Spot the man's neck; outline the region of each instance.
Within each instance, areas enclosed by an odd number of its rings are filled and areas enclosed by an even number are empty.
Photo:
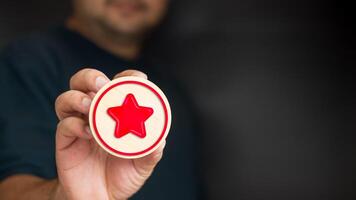
[[[107,32],[99,27],[94,27],[94,24],[88,24],[79,20],[74,17],[70,17],[67,21],[66,26],[70,29],[77,32],[94,43],[101,48],[119,57],[129,60],[133,60],[137,58],[141,49],[141,41],[139,40],[126,39],[117,35],[112,34]]]

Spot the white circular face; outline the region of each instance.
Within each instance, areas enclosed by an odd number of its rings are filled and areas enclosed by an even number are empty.
[[[109,153],[116,156],[124,158],[139,158],[151,153],[164,141],[169,131],[171,122],[171,110],[167,99],[162,91],[158,87],[148,80],[141,78],[130,76],[115,79],[107,84],[97,92],[94,98],[90,108],[89,118],[90,126],[93,135],[98,144]]]

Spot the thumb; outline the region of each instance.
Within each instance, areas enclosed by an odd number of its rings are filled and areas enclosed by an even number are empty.
[[[136,159],[133,160],[137,173],[143,177],[148,178],[151,174],[153,170],[157,164],[161,159],[163,155],[163,151],[166,143],[165,139],[160,146],[154,151],[150,154],[144,157]]]

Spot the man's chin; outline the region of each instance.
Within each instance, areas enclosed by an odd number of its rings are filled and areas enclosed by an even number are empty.
[[[111,24],[111,29],[118,34],[123,35],[130,36],[134,36],[132,37],[138,36],[144,34],[147,30],[148,29],[141,24],[121,24],[115,23],[117,24]]]

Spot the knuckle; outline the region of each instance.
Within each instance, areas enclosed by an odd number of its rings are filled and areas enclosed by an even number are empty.
[[[83,76],[87,79],[88,78],[92,78],[98,75],[98,74],[102,74],[101,72],[95,69],[89,68],[87,68],[83,75],[85,75]]]
[[[133,73],[142,73],[143,75],[143,72],[135,69],[129,69],[125,71],[127,71]]]
[[[59,122],[58,122],[57,126],[56,137],[59,137],[60,135],[65,136],[71,135],[73,127],[71,124],[71,120],[68,118],[64,118],[64,119]]]
[[[59,121],[57,124],[57,134],[59,131],[60,130],[63,128],[63,121]]]
[[[70,117],[66,118],[65,118],[58,123],[57,128],[59,130],[65,130],[66,132],[70,132],[74,125],[75,125],[74,120]]]
[[[74,101],[77,99],[78,99],[79,95],[76,91],[72,90],[66,92],[66,97],[65,98],[69,100]]]
[[[77,72],[71,77],[69,82],[71,86],[78,80],[76,79],[79,79],[87,73],[87,71],[91,70],[91,68],[84,68],[82,69]]]
[[[135,76],[145,78],[147,79],[147,75],[143,72],[138,70],[132,69],[128,69],[126,70],[125,70],[119,73],[115,76],[115,78],[125,76]]]
[[[82,93],[79,91],[73,90],[71,90],[67,92],[67,94],[66,98],[68,102],[72,102],[74,105],[79,104],[82,97],[83,93]]]
[[[55,103],[56,108],[58,108],[62,106],[66,103],[68,99],[75,99],[76,95],[74,91],[70,90],[68,91],[67,91],[59,95],[56,100]]]
[[[62,101],[62,94],[58,96],[55,101],[55,107],[57,111],[58,107]]]
[[[75,124],[76,121],[74,117],[69,117],[67,118],[66,118],[63,120],[66,127],[70,127],[68,128],[75,126],[76,122]]]
[[[92,79],[94,79],[95,73],[95,71],[91,69],[86,71],[85,71],[83,75],[83,79],[85,84],[91,83]]]
[[[61,94],[56,98],[55,103],[55,110],[58,117],[59,117],[59,115],[60,111],[63,106],[65,100],[66,92],[65,92]]]
[[[78,77],[78,75],[79,77],[82,72],[82,70],[79,71],[72,76],[71,77],[69,81],[70,86],[73,86],[71,85],[75,84],[75,82]]]
[[[83,79],[82,79],[84,84],[86,84],[88,89],[91,90],[95,90],[95,79],[99,76],[103,76],[105,75],[101,72],[95,69],[89,69],[85,71],[83,75]]]

